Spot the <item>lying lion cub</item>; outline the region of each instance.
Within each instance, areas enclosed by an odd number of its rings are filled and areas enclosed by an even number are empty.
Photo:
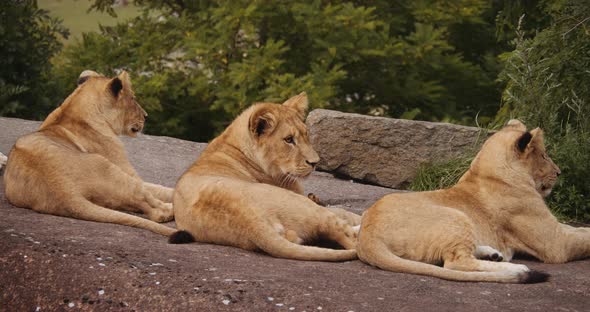
[[[111,80],[91,71],[85,71],[80,76],[77,89],[55,110],[48,116],[38,131],[18,139],[9,155],[4,177],[6,197],[13,205],[32,209],[39,212],[93,221],[115,223],[143,228],[165,235],[173,234],[174,229],[154,222],[170,221],[173,217],[172,202],[173,189],[143,182],[129,162],[119,135],[134,136],[143,129],[146,113],[135,100],[128,74],[124,72]],[[107,208],[145,213],[152,221]]]
[[[526,266],[503,262],[499,263],[475,259],[474,253],[480,253],[481,249],[498,250],[505,261],[510,261],[515,252],[527,253],[547,263],[561,263],[590,256],[590,228],[575,228],[559,223],[545,205],[543,197],[549,194],[561,171],[546,154],[542,131],[538,128],[528,132],[520,121],[512,120],[508,125],[487,140],[467,171],[456,185],[448,189],[429,192],[390,194],[381,199],[365,212],[360,230],[358,251],[360,260],[386,270],[434,276],[449,280],[518,283],[530,283],[544,281],[548,278],[546,274],[529,270]],[[443,268],[433,265],[443,263]]]
[[[302,195],[303,191],[298,179],[309,175],[320,158],[308,142],[308,135],[304,120],[308,103],[307,94],[303,93],[286,101],[283,105],[268,103],[258,103],[243,112],[220,136],[213,140],[199,158],[178,181],[174,197],[174,213],[178,228],[183,230],[170,237],[170,243],[197,241],[233,246],[249,250],[261,250],[276,257],[304,260],[337,261],[355,259],[356,232],[350,227],[359,223],[360,216],[340,210],[332,210],[319,206],[308,198]],[[335,241],[349,250],[337,250],[300,245],[323,237]]]

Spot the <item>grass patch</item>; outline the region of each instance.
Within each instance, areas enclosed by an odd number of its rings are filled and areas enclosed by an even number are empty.
[[[427,163],[421,165],[414,180],[410,184],[409,189],[413,191],[428,191],[448,188],[456,184],[461,177],[467,170],[480,149],[485,140],[492,134],[497,125],[490,125],[491,129],[480,129],[477,138],[472,147],[468,148],[462,155],[449,159]]]
[[[475,155],[474,153],[468,153],[462,156],[445,161],[425,164],[421,166],[415,178],[408,188],[413,191],[425,191],[449,188],[457,183],[460,178],[468,169]]]
[[[63,25],[69,29],[71,35],[64,43],[66,45],[73,42],[77,39],[81,38],[82,33],[87,32],[99,31],[99,25],[112,26],[140,15],[141,11],[138,7],[131,5],[123,7],[116,7],[117,18],[113,17],[106,13],[93,11],[87,12],[92,3],[87,0],[38,0],[38,7],[49,11],[49,15],[63,20]]]

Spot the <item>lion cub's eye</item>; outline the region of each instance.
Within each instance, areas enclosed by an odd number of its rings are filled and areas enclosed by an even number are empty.
[[[284,141],[289,144],[295,144],[294,138],[293,136],[289,136],[285,138]]]

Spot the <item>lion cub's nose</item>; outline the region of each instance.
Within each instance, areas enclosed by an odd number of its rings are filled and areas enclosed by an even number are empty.
[[[315,167],[317,165],[318,161],[314,161],[316,162],[307,160],[306,159],[306,163],[313,167]]]

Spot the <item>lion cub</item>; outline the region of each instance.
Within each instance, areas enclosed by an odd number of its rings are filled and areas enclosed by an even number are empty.
[[[258,103],[243,112],[220,136],[213,140],[199,158],[178,181],[174,197],[174,213],[178,228],[182,230],[170,238],[170,243],[180,243],[192,241],[193,237],[198,241],[233,246],[249,250],[261,250],[276,257],[304,260],[337,261],[356,259],[356,233],[351,226],[359,223],[360,216],[341,210],[332,210],[319,206],[304,195],[299,179],[309,175],[320,158],[309,143],[307,130],[304,122],[308,101],[306,94],[302,93],[281,104]],[[348,250],[338,250],[300,245],[323,237],[335,241]]]
[[[387,194],[364,213],[359,237],[358,253],[360,260],[386,270],[434,276],[449,280],[518,283],[529,283],[545,281],[549,276],[544,273],[531,271],[524,265],[478,260],[473,254],[480,254],[483,246],[491,252],[498,250],[506,261],[510,261],[514,252],[527,253],[547,263],[561,263],[590,256],[590,228],[575,228],[559,223],[546,206],[543,197],[549,194],[561,171],[548,156],[545,150],[542,130],[538,128],[528,132],[524,124],[517,120],[513,120],[487,140],[467,171],[456,185],[448,189],[429,192]],[[443,263],[443,268],[433,265]]]
[[[119,135],[134,136],[143,129],[146,113],[136,101],[128,74],[124,71],[117,77],[110,79],[91,71],[84,71],[80,76],[77,89],[56,109],[45,120],[38,131],[19,138],[10,153],[4,176],[6,198],[15,206],[33,209],[38,212],[93,221],[114,223],[144,228],[163,235],[171,235],[175,229],[154,222],[165,222],[173,219],[172,202],[173,189],[142,181],[129,162]],[[117,211],[111,209],[117,209],[144,213],[153,221]]]

